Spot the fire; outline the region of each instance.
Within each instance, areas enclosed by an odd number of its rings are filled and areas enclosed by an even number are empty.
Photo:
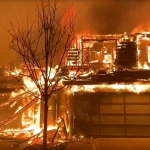
[[[92,36],[92,35],[79,35],[78,34],[76,43],[74,43],[74,48],[71,49],[70,55],[74,56],[76,51],[78,53],[83,50],[83,51],[87,50],[89,52],[94,46],[95,45],[96,52],[94,54],[95,60],[90,60],[91,63],[94,63],[101,62],[105,68],[109,68],[112,66],[109,64],[113,64],[116,57],[116,52],[112,46],[111,44],[115,41],[111,41],[110,43],[110,47],[105,46],[110,42],[106,41],[102,44],[98,45],[96,44],[99,44],[94,41],[98,39],[100,40],[103,39],[116,39],[119,37],[116,35],[108,35],[107,37],[104,35],[99,36],[99,35]],[[138,93],[150,91],[150,84],[145,84],[136,82],[128,84],[124,83],[119,83],[108,85],[110,84],[90,85],[84,85],[80,86],[76,85],[73,86],[69,89],[68,87],[67,91],[68,93],[81,92],[131,92]],[[36,110],[32,107],[22,114],[22,125],[25,131],[26,130],[32,130],[34,134],[39,133],[42,129],[40,126],[40,115],[41,111],[40,102],[40,97],[38,101],[36,104]],[[146,36],[143,37],[142,34],[146,34],[148,33],[143,33],[138,36],[137,40],[138,50],[137,48],[138,64],[138,68],[140,69],[144,69],[149,70],[150,68],[148,63],[150,62],[150,45],[147,44],[148,43],[150,42],[150,38]],[[26,88],[24,91],[19,91],[17,95],[17,93],[12,93],[12,97],[14,97],[23,93],[29,90],[40,95],[40,92],[37,86],[38,83],[40,86],[44,86],[45,82],[41,72],[40,71],[40,76],[38,80],[37,79],[37,84],[27,77],[23,77],[23,82]],[[48,67],[48,74],[49,80],[48,85],[49,83],[52,87],[54,83],[55,85],[55,79],[51,84],[51,79],[55,78],[57,75],[58,70],[58,66],[54,67],[56,68],[52,68]],[[142,54],[142,50],[144,50],[140,47],[143,40],[146,44],[145,48],[146,46],[148,60],[143,63],[140,62],[140,58]],[[92,72],[84,72],[82,73],[78,72],[77,74],[76,70],[69,70],[69,78],[73,78],[78,75],[82,74],[82,77],[85,77],[92,73],[92,74],[97,73],[92,70]],[[28,98],[25,98],[23,106],[20,106],[17,111],[23,107],[26,103],[30,102],[33,98],[32,96],[28,96]],[[69,65],[72,66],[76,65],[71,61],[66,63]],[[129,39],[129,38],[126,32],[123,37],[127,40]],[[19,75],[20,71],[16,71],[12,74]],[[55,127],[51,126],[49,126],[48,130],[55,129]],[[89,57],[93,57],[92,52]],[[86,42],[82,44],[82,41]],[[116,70],[116,67],[112,69]],[[80,59],[77,61],[81,61]],[[111,68],[109,71],[111,72]]]
[[[139,63],[138,64],[138,68],[141,69],[149,70],[150,68],[147,64],[146,61],[143,66]]]
[[[58,68],[58,64],[57,66],[54,67],[56,68],[52,68],[48,67],[48,75],[47,75],[49,80],[55,78],[56,72]],[[44,77],[41,75],[39,80],[38,81],[39,84],[44,85],[45,81],[44,82]],[[48,81],[48,84],[50,84],[52,83]]]
[[[148,46],[148,63],[150,63],[150,46]]]
[[[49,131],[52,130],[57,129],[57,126],[53,126],[49,125],[47,130]]]
[[[37,109],[35,110],[34,106],[28,109],[26,113],[25,111],[22,115],[22,126],[28,129],[31,129],[32,127],[32,131],[33,129],[35,133],[37,131],[35,130],[40,130],[40,100],[39,100],[36,105],[39,105],[35,108]]]
[[[137,53],[134,55],[137,55],[137,68],[142,69],[149,69],[150,57],[150,32],[146,32],[142,30],[143,31],[138,34],[133,35],[135,36],[126,33],[126,31],[124,34],[120,34],[116,35],[117,34],[111,35],[96,35],[88,34],[76,35],[76,41],[73,42],[74,46],[72,46],[76,49],[82,50],[81,51],[82,55],[84,55],[86,51],[87,52],[89,56],[88,61],[92,64],[100,64],[102,63],[104,67],[105,65],[106,64],[113,64],[109,67],[110,72],[116,70],[117,67],[111,67],[117,62],[116,59],[118,58],[117,54],[118,52],[116,46],[117,43],[118,47],[120,42],[133,41],[136,43],[137,49]],[[69,60],[66,64],[71,66],[74,65],[76,66],[78,64],[74,63],[73,65],[72,61]],[[78,60],[82,62],[84,62],[84,57],[83,57]],[[101,69],[106,69],[105,67]],[[135,67],[134,65],[133,69]]]
[[[58,65],[54,68],[48,67],[48,75],[49,79],[50,79],[54,78],[56,73],[56,69],[58,69]]]
[[[103,63],[112,63],[112,56],[110,55],[105,55],[104,58]]]
[[[19,95],[25,92],[24,90],[19,90],[18,92],[14,92],[14,90],[11,94],[11,98],[14,98]]]
[[[79,59],[72,61],[72,59],[65,63],[69,66],[77,66],[82,65],[83,53],[88,52],[88,56],[90,54],[89,63],[94,65],[99,63],[98,71],[93,67],[90,71],[78,72],[74,69],[75,70],[69,70],[67,76],[70,80],[79,75],[86,78],[86,77],[99,72],[99,71],[112,72],[118,69],[115,65],[115,59],[118,57],[116,53],[117,49],[115,51],[114,45],[116,46],[120,42],[116,42],[121,35],[106,35],[108,36],[102,35],[78,35],[77,38],[76,43],[73,43],[75,48],[70,49],[70,55],[75,58]],[[28,95],[22,98],[24,103],[15,111],[17,112],[34,99],[34,96],[30,94],[31,93],[38,95],[36,103],[26,111],[22,113],[22,132],[30,131],[26,133],[31,136],[40,133],[42,130],[40,117],[41,111],[41,96],[39,91],[38,86],[39,85],[43,87],[45,83],[44,77],[40,71],[39,76],[36,83],[26,76],[23,77],[23,82],[25,86],[24,90],[21,90],[17,92],[12,92],[11,97],[14,98],[26,92],[30,91]],[[74,85],[66,88],[67,94],[78,92],[133,92],[135,93],[150,92],[150,83],[134,82],[132,83],[119,83],[109,84],[103,83],[105,84],[89,85]],[[134,42],[137,48],[136,55],[138,61],[136,67],[132,68],[150,70],[149,64],[150,62],[150,37],[146,36],[147,32],[144,32],[137,36],[137,41]],[[55,81],[59,67],[57,66],[53,68],[48,67],[47,75],[49,79],[48,84],[51,88],[55,83]],[[13,75],[18,76],[21,72],[19,69],[11,73]],[[125,42],[130,40],[126,32],[125,34],[123,34]],[[56,128],[55,126],[49,125],[48,127],[48,131]],[[147,58],[143,60],[143,57]],[[78,80],[82,80],[79,77]],[[92,80],[89,77],[88,80]],[[109,46],[106,44],[110,44]],[[111,41],[110,43],[109,38]],[[45,70],[45,68],[42,69]]]
[[[79,86],[75,85],[70,88],[72,89],[68,89],[67,93],[68,91],[68,93],[81,92],[133,92],[139,94],[137,93],[146,92],[150,92],[150,84],[143,84],[136,82],[135,83],[129,84],[122,83],[118,84],[119,83],[108,85],[109,84],[93,85],[85,85]]]
[[[150,31],[150,22],[144,22],[146,23],[142,23],[138,26],[133,29],[131,33],[132,33],[132,34],[145,32]]]
[[[10,74],[15,76],[19,76],[19,74],[20,74],[22,70],[21,69],[17,69],[15,68],[14,70],[10,72]]]
[[[5,133],[14,133],[14,137],[19,136],[19,134],[24,133],[26,137],[30,136],[35,135],[41,132],[43,128],[41,125],[41,103],[41,98],[39,90],[35,82],[32,81],[29,77],[25,76],[23,76],[22,80],[25,86],[24,89],[18,90],[19,91],[14,91],[12,92],[10,97],[10,101],[14,101],[12,102],[14,103],[9,106],[12,107],[17,103],[17,101],[22,99],[23,103],[22,106],[19,106],[15,113],[17,113],[32,100],[35,98],[33,94],[35,94],[35,97],[36,95],[38,100],[37,100],[36,104],[34,104],[22,113],[22,127],[19,129],[12,129],[4,130]],[[48,67],[48,76],[49,80],[53,79],[55,76],[57,70],[58,72],[58,66],[54,67],[56,68],[52,68]],[[40,84],[39,85],[43,86],[44,84],[44,79],[41,73],[39,74],[42,76],[40,76],[38,81],[36,82]],[[16,70],[13,72],[11,72],[11,75],[19,76],[19,74],[21,71]],[[51,130],[56,129],[56,127],[54,126],[49,125],[48,127],[48,131]],[[47,83],[52,85],[56,83],[55,82],[49,83],[51,82]]]
[[[23,77],[23,82],[26,88],[29,90],[39,91],[38,87],[37,86],[33,80],[32,82],[32,79],[26,76]],[[53,79],[54,78],[55,78],[56,73],[57,69],[59,69],[57,65],[55,68],[48,67],[48,72],[47,70],[48,74],[49,75],[47,75],[49,80]],[[40,75],[39,80],[37,80],[37,84],[41,85],[42,86],[45,84],[44,77],[43,77],[41,72],[39,73]],[[56,82],[52,82],[48,81],[48,84],[52,84],[52,85]],[[44,69],[45,71],[45,68]]]
[[[36,85],[31,79],[32,78],[29,78],[25,76],[23,78],[23,82],[25,86],[28,90],[37,90],[38,89]]]
[[[145,69],[149,70],[150,68],[146,63],[145,63],[143,67]]]
[[[19,106],[17,110],[14,112],[16,113],[23,108],[21,107],[23,106]]]
[[[148,64],[149,62],[150,64],[150,45],[149,47],[150,43],[150,38],[146,36],[148,35],[146,34],[150,34],[149,32],[142,32],[141,34],[137,36],[137,44],[138,60],[138,67],[141,69],[148,69],[146,70],[150,69],[150,68]],[[142,63],[143,65],[140,64]],[[145,58],[145,62],[144,60]]]

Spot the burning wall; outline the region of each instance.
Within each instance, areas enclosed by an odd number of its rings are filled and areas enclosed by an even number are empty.
[[[149,32],[142,32],[144,33],[131,34],[123,33],[125,34],[109,35],[78,35],[72,44],[73,48],[69,50],[69,54],[67,57],[67,62],[68,66],[74,65],[73,66],[90,64],[93,66],[97,64],[102,69],[106,70],[113,71],[119,68],[120,69],[124,69],[129,68],[131,69],[135,67],[138,69],[145,69],[149,68],[150,46],[150,36]],[[72,55],[70,55],[71,53],[72,51]]]

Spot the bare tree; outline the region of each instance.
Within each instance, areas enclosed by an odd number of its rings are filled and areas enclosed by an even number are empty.
[[[20,74],[20,78],[25,77],[30,78],[34,82],[38,89],[41,95],[41,99],[44,103],[44,122],[43,143],[43,148],[46,149],[47,147],[47,129],[48,107],[48,102],[52,94],[53,93],[58,91],[65,87],[60,83],[63,77],[67,74],[66,69],[67,71],[67,66],[64,62],[66,56],[71,46],[71,44],[74,39],[74,32],[75,20],[76,16],[73,11],[70,7],[62,11],[60,5],[58,4],[58,0],[41,0],[40,3],[36,2],[37,14],[37,20],[29,28],[28,18],[27,21],[27,29],[21,28],[18,22],[16,26],[11,22],[11,30],[7,30],[11,36],[10,49],[16,52],[20,57],[28,73],[26,73],[24,69]],[[81,64],[77,69],[72,80],[74,80],[78,72],[82,71],[82,73],[84,69]],[[58,64],[56,70],[53,72],[53,67],[56,63]],[[39,77],[39,73],[35,70],[40,69],[40,79]],[[40,82],[41,77],[45,83]],[[31,93],[34,92],[28,89]],[[37,26],[33,27],[36,23]],[[52,74],[53,73],[53,77]]]

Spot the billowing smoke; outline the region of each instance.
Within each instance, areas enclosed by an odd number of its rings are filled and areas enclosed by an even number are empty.
[[[80,32],[88,31],[89,33],[106,34],[120,33],[125,32],[125,31],[130,33],[133,29],[142,24],[144,24],[145,25],[140,28],[145,28],[142,30],[148,30],[148,29],[150,25],[149,20],[150,22],[150,11],[149,7],[150,5],[150,1],[148,0],[97,0],[88,0],[76,1],[74,0],[74,2],[75,6],[78,11],[78,16],[76,25],[76,29],[79,33]]]
[[[150,4],[150,0],[62,0],[68,4],[73,3],[73,5],[78,14],[77,13],[76,26],[76,33],[80,33],[101,34],[106,34],[121,33],[125,32],[132,33],[133,29],[139,26],[141,31],[148,30],[150,23],[149,24],[150,18],[150,10],[149,8]],[[18,19],[20,26],[26,25],[26,13],[29,17],[29,22],[32,23],[35,19],[35,0],[1,0],[0,3],[0,59],[0,64],[9,64],[12,60],[16,60],[14,52],[8,51],[8,47],[10,38],[4,27],[9,30],[10,26],[9,21],[15,23],[16,21],[14,11]],[[138,32],[136,29],[134,32]]]

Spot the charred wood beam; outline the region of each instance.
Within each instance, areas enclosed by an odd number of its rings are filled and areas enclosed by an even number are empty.
[[[71,52],[77,52],[81,50],[79,49],[70,49],[68,50],[69,54]]]
[[[2,127],[2,126],[7,124],[14,120],[15,119],[21,114],[29,108],[35,104],[38,100],[36,97],[35,99],[34,99],[28,103],[20,110],[7,119],[3,121],[0,122],[0,127]]]
[[[0,84],[21,84],[16,80],[7,80],[3,79],[5,80],[0,80]]]
[[[78,79],[79,80],[74,81],[66,80],[68,81],[63,81],[63,84],[66,85],[94,85],[107,83],[108,84],[112,84],[121,83],[123,82],[127,84],[130,84],[134,82],[140,82],[141,84],[150,83],[150,70],[135,70],[131,71],[116,71],[112,73],[108,74],[102,74],[92,75],[84,77],[84,78],[79,76]]]

